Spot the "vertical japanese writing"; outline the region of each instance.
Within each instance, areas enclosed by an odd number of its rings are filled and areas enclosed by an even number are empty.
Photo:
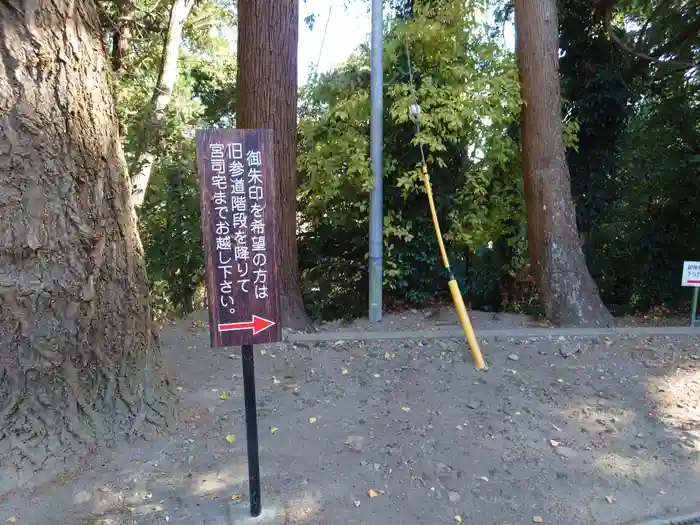
[[[220,143],[209,144],[210,153],[211,183],[213,191],[212,198],[214,209],[215,232],[217,273],[221,272],[222,276],[218,281],[219,295],[219,301],[222,308],[228,309],[231,314],[235,313],[233,293],[233,269],[231,253],[232,246],[231,239],[231,233],[228,192],[228,183],[226,173],[225,146]]]
[[[267,264],[268,258],[266,240],[265,217],[265,199],[261,151],[249,150],[246,153],[246,162],[248,169],[247,181],[248,185],[248,199],[250,203],[250,218],[252,278],[255,298],[263,300],[268,298],[268,288],[267,283],[268,271]]]
[[[228,167],[228,171],[231,188],[231,199],[233,238],[233,247],[237,273],[237,285],[241,291],[248,294],[247,284],[248,280],[250,255],[248,245],[248,235],[247,206],[245,177],[246,167],[244,163],[242,143],[233,143],[228,145],[231,152],[231,161]]]
[[[272,130],[218,130],[196,130],[197,166],[201,190],[202,230],[205,252],[206,284],[212,348],[276,342],[281,338],[278,266],[278,219],[280,208],[278,188],[275,182]]]

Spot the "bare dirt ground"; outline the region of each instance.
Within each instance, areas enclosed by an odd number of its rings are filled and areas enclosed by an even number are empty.
[[[339,321],[325,323],[317,328],[321,331],[333,332],[354,331],[381,332],[386,331],[439,331],[446,326],[458,326],[459,322],[455,309],[450,305],[423,310],[408,310],[401,312],[384,315],[381,321],[377,323],[372,323],[367,319],[355,320],[351,322]],[[507,313],[492,313],[476,311],[469,311],[470,319],[475,328],[490,329],[507,329],[539,327],[544,328],[551,328],[552,324],[545,319],[536,319],[522,315]],[[689,316],[648,314],[644,316],[615,318],[615,326],[628,327],[645,326],[652,327],[675,326],[687,326],[690,320]]]
[[[482,349],[491,368],[484,373],[461,361],[462,341],[346,342],[260,346],[256,357],[264,505],[272,495],[287,508],[289,524],[350,525],[432,524],[517,525],[537,522],[566,525],[622,525],[655,516],[691,512],[700,509],[700,337],[562,339],[556,337],[519,341],[495,338],[484,342]],[[162,327],[162,343],[178,398],[181,421],[175,432],[164,440],[122,446],[101,452],[88,469],[27,492],[0,496],[0,522],[34,525],[226,525],[228,505],[247,497],[247,474],[240,357],[236,350],[210,350],[205,314],[199,313],[189,319]],[[476,327],[533,326],[521,317],[474,314]]]

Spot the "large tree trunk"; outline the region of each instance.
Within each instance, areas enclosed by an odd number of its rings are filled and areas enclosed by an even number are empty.
[[[297,107],[297,53],[299,8],[297,0],[239,0],[238,69],[238,97],[236,109],[237,128],[267,128],[273,130],[275,172],[278,177],[282,202],[280,255],[281,259],[281,302],[284,326],[295,329],[308,329],[310,324],[303,305],[299,276],[297,253],[296,189]]]
[[[61,470],[96,444],[113,442],[121,437],[147,434],[171,421],[170,394],[151,318],[145,269],[118,133],[114,106],[109,84],[109,63],[101,43],[97,3],[85,0],[0,1],[0,493],[28,482],[39,481],[57,468]]]
[[[596,286],[586,266],[577,230],[564,144],[558,60],[558,32],[556,0],[515,0],[516,42],[523,102],[521,121],[526,202],[528,217],[528,247],[534,274],[539,288],[541,302],[548,318],[557,324],[572,326],[592,326],[609,325],[613,320],[601,300]]]
[[[151,109],[152,113],[147,123],[140,152],[134,166],[131,192],[133,205],[139,208],[143,204],[152,169],[156,159],[155,151],[158,145],[167,106],[170,102],[175,83],[177,79],[179,55],[184,25],[193,5],[194,0],[175,0],[171,9],[167,32],[163,48],[161,66],[151,102]]]

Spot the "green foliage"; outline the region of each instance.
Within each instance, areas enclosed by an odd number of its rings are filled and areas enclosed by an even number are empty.
[[[394,17],[385,33],[384,152],[384,304],[390,308],[449,300],[421,171],[419,142],[423,142],[437,211],[453,269],[472,308],[538,313],[537,296],[529,271],[519,138],[519,87],[514,56],[500,44],[500,25],[510,14],[511,1],[390,0]],[[698,34],[690,31],[699,1],[655,2],[619,0],[606,28],[604,14],[591,9],[591,0],[559,0],[565,138],[580,229],[585,233],[587,260],[605,301],[620,312],[685,304],[687,292],[678,286],[681,261],[700,258],[700,229],[696,220],[700,173],[700,101],[698,73],[685,67],[697,58]],[[354,317],[366,313],[369,194],[372,187],[369,153],[370,79],[369,48],[364,44],[343,66],[313,79],[301,92],[299,111],[299,261],[305,298],[310,314],[320,318]],[[158,131],[158,154],[140,220],[155,308],[164,315],[200,307],[203,272],[199,203],[193,136],[197,127],[235,127],[236,64],[231,43],[236,33],[232,0],[204,0],[196,4],[185,26],[178,79],[163,125]],[[170,3],[136,0],[131,18],[132,39],[122,67],[114,74],[114,88],[128,161],[133,162],[143,141],[155,138],[147,117],[158,73]],[[408,110],[414,96],[408,73],[406,45],[411,53],[416,95],[421,107],[419,136]],[[103,24],[110,36],[124,19],[116,2],[105,2]],[[496,26],[486,26],[484,14],[498,2]],[[666,61],[641,59],[639,54],[655,57],[665,55]],[[612,41],[610,30],[627,48]]]
[[[700,164],[698,154],[700,139],[700,90],[696,79],[678,75],[667,77],[658,91],[639,104],[622,146],[620,177],[622,184],[621,194],[608,212],[592,253],[594,264],[601,276],[601,293],[611,303],[644,310],[657,306],[676,308],[689,301],[689,293],[679,286],[682,261],[700,259],[700,227],[696,217],[700,198]]]
[[[414,2],[412,18],[395,23],[385,38],[384,161],[385,192],[384,265],[386,303],[420,305],[447,296],[420,167],[419,138],[425,147],[437,210],[455,269],[464,267],[465,255],[488,242],[508,237],[515,247],[524,215],[517,135],[513,130],[519,114],[519,90],[513,57],[488,38],[485,26],[477,21],[482,2]],[[372,181],[369,165],[369,52],[365,46],[345,65],[315,80],[302,95],[298,169],[300,174],[299,202],[303,228],[300,237],[300,263],[307,300],[313,313],[320,316],[359,315],[366,309],[366,277],[368,234],[368,204]],[[410,48],[417,97],[421,106],[421,134],[418,138],[408,110],[413,100],[404,46]]]
[[[592,9],[589,0],[560,0],[560,45],[563,51],[560,63],[562,78],[562,88],[566,110],[578,123],[578,148],[569,149],[567,158],[571,175],[572,191],[577,207],[578,225],[581,232],[591,234],[610,200],[618,192],[620,185],[616,177],[619,160],[621,138],[625,131],[630,110],[631,88],[625,78],[626,55],[608,36],[601,20]]]
[[[147,267],[154,287],[154,297],[164,313],[171,311],[189,313],[194,309],[194,298],[203,279],[203,258],[200,220],[199,195],[194,144],[180,135],[182,123],[171,112],[166,140],[167,147],[162,150],[151,183],[154,190],[148,192],[142,215],[141,232],[146,252]]]
[[[698,43],[698,31],[688,31],[697,21],[697,1],[673,3],[626,0],[617,2],[609,27],[605,27],[605,14],[593,12],[587,0],[560,0],[560,15],[563,89],[571,114],[580,122],[579,149],[569,153],[573,192],[576,200],[580,227],[587,235],[586,251],[592,273],[597,280],[604,300],[617,312],[626,313],[660,306],[677,307],[687,302],[688,293],[679,286],[681,261],[698,257],[700,229],[693,217],[697,208],[699,166],[695,161],[698,142],[698,72],[689,74],[685,65],[693,60]],[[611,38],[609,31],[613,32],[622,45]],[[652,59],[665,56],[664,62]]]
[[[185,313],[200,306],[203,266],[198,184],[193,136],[195,128],[214,125],[229,126],[233,123],[235,88],[235,64],[230,43],[234,30],[233,3],[226,0],[207,0],[196,3],[186,22],[180,51],[179,74],[163,124],[157,131],[158,153],[143,207],[139,211],[140,227],[152,289],[152,299],[157,314]],[[132,38],[122,69],[114,75],[114,88],[120,122],[126,133],[124,144],[127,159],[132,167],[144,140],[154,140],[156,133],[148,116],[151,110],[150,105],[162,60],[164,40],[171,3],[137,0]],[[116,14],[116,6],[108,3],[105,10],[108,32],[116,27],[116,22],[109,22]]]

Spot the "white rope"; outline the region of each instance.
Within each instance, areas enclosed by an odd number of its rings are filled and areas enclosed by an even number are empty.
[[[331,2],[329,9],[328,15],[325,26],[321,44],[316,64],[315,63],[314,77],[317,75],[319,66],[326,39],[328,29],[332,10],[333,6]]]

